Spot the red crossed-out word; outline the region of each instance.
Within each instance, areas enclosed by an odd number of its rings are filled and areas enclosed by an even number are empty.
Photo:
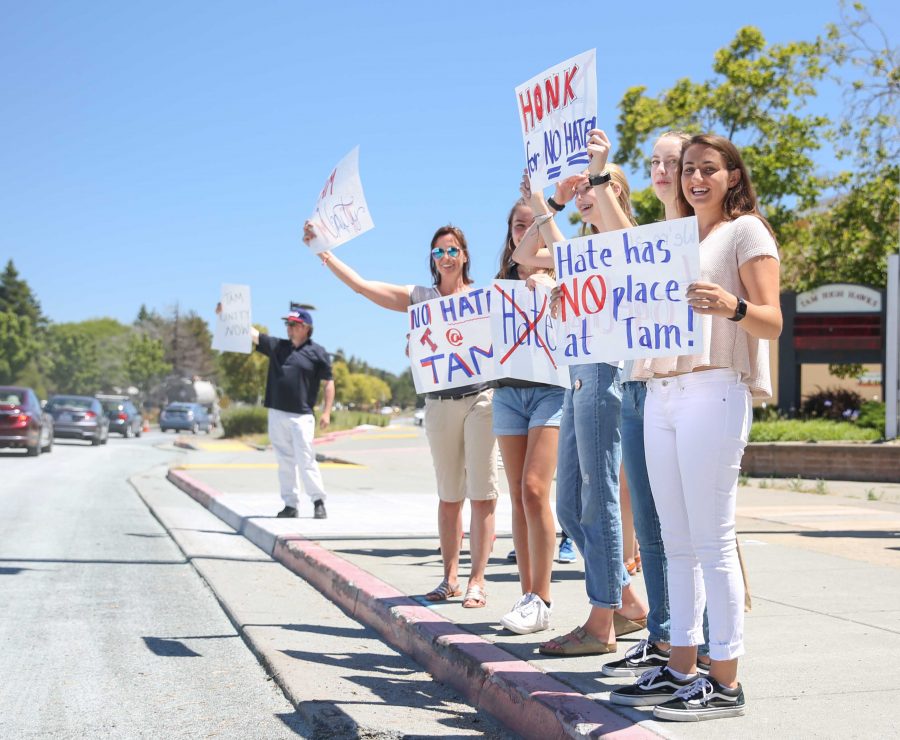
[[[546,353],[554,369],[558,369],[553,357],[546,344],[541,338],[536,329],[537,324],[543,316],[547,307],[547,296],[544,297],[543,302],[539,311],[533,322],[529,322],[527,315],[516,303],[514,299],[503,291],[498,285],[497,288],[503,297],[507,299],[513,307],[522,317],[526,324],[526,329],[509,350],[500,360],[501,365],[505,362],[518,347],[522,345],[525,340],[532,331],[538,344]]]
[[[562,102],[560,102],[560,73],[555,73],[533,87],[525,90],[524,95],[519,93],[520,108],[526,133],[535,127],[535,117],[540,123],[544,116],[567,106],[571,101],[577,98],[572,86],[575,76],[579,69],[577,63],[562,73],[563,79]]]

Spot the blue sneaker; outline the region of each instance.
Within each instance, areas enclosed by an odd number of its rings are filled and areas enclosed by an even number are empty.
[[[566,537],[561,540],[559,548],[558,559],[558,563],[572,563],[576,561],[576,554],[573,539]]]

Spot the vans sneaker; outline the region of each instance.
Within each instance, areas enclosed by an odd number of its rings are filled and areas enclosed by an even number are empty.
[[[528,593],[518,600],[510,612],[503,616],[500,621],[501,625],[508,630],[518,634],[528,634],[549,628],[551,610],[540,597],[533,593]]]
[[[627,651],[622,659],[606,663],[602,668],[602,674],[609,677],[630,676],[640,676],[645,670],[665,666],[668,662],[671,651],[659,649],[652,641],[644,639]]]
[[[682,680],[675,677],[666,666],[654,668],[644,672],[634,684],[617,689],[611,692],[610,701],[615,704],[630,706],[651,706],[670,701],[679,690],[691,686],[696,679],[696,676]]]
[[[700,676],[688,686],[680,690],[668,701],[654,707],[654,716],[658,718],[677,721],[695,721],[740,716],[745,714],[745,701],[741,685],[734,688],[726,688],[712,677]]]
[[[573,539],[566,537],[560,541],[558,556],[558,563],[572,563],[576,561],[576,556]]]

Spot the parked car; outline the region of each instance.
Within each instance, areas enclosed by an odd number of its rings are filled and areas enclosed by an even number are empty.
[[[419,426],[423,426],[425,413],[424,409],[417,409],[414,413],[413,420],[415,425]]]
[[[212,425],[211,420],[205,408],[198,403],[176,402],[168,405],[161,413],[159,419],[160,429],[163,433],[170,429],[190,431],[196,434],[202,429],[208,434]]]
[[[109,431],[118,433],[127,438],[140,437],[143,424],[143,417],[141,413],[128,396],[116,395],[104,395],[98,394],[97,398],[101,403],[109,419]]]
[[[43,452],[51,452],[53,441],[53,417],[42,409],[39,401],[33,390],[27,387],[7,386],[0,386],[0,447],[26,448],[28,456],[38,456]]]
[[[95,446],[107,443],[109,434],[109,420],[99,400],[89,396],[59,395],[50,398],[45,409],[53,416],[55,437],[88,440]]]

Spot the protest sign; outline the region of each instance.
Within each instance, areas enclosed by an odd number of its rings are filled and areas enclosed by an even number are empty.
[[[596,50],[592,49],[554,66],[519,86],[515,90],[525,148],[527,167],[533,191],[537,192],[569,176],[582,172],[588,166],[587,132],[596,127],[597,111]]]
[[[248,353],[252,352],[252,343],[250,335],[251,323],[251,308],[250,287],[245,285],[229,284],[222,284],[221,289],[221,295],[220,302],[222,309],[217,315],[212,348],[221,351]]]
[[[490,313],[491,289],[479,288],[465,292],[430,300],[410,306],[408,310],[410,331],[408,348],[413,377],[417,393],[432,392],[491,380],[494,376]]]
[[[557,340],[555,323],[550,314],[550,288],[538,285],[532,290],[526,287],[524,281],[506,280],[494,280],[491,304],[491,331],[493,343],[494,369],[495,378],[514,378],[568,387],[569,381],[568,368],[557,361],[554,356]]]
[[[699,243],[696,216],[608,232],[555,243],[552,249],[560,286],[559,333],[555,355],[560,364],[570,365],[648,357],[698,354],[702,349],[702,325],[688,305],[685,294],[688,284],[699,278]]]
[[[309,220],[314,226],[316,236],[308,246],[317,254],[334,248],[367,231],[374,227],[364,195],[358,169],[359,147],[356,147],[338,163],[327,179],[316,203],[313,214]]]

